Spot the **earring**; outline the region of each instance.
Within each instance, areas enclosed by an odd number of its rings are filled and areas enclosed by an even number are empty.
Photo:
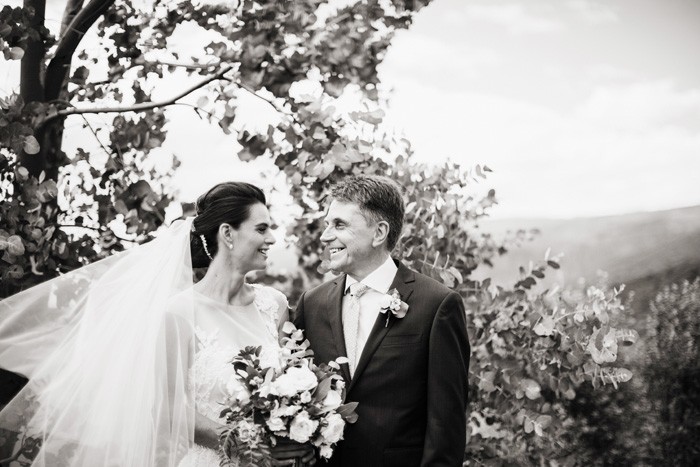
[[[230,250],[234,249],[233,248],[233,244],[228,244],[229,251]]]

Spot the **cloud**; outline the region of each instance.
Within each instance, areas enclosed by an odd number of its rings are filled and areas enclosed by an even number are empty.
[[[586,76],[594,83],[607,82],[617,82],[628,83],[640,79],[640,75],[638,73],[626,68],[623,68],[617,65],[606,63],[600,63],[590,67],[586,72]]]
[[[469,19],[488,22],[504,27],[512,34],[537,34],[557,32],[564,29],[564,24],[553,19],[538,16],[527,10],[520,4],[470,4],[465,7],[464,11]]]
[[[493,212],[494,217],[568,217],[613,214],[635,211],[664,209],[700,203],[700,193],[697,189],[700,171],[700,133],[684,129],[683,123],[696,104],[699,90],[681,91],[656,83],[641,83],[628,89],[620,88],[614,92],[594,90],[577,109],[557,112],[545,106],[493,94],[466,92],[447,93],[434,86],[407,81],[398,87],[386,119],[405,130],[405,135],[412,143],[418,159],[434,163],[449,157],[467,166],[483,162],[496,171],[489,179],[475,187],[476,193],[494,187],[501,203]],[[606,122],[603,117],[617,108],[634,105],[635,110]],[[657,115],[674,116],[662,125],[649,124],[649,119]],[[641,108],[647,117],[635,119],[634,113]],[[596,109],[595,118],[580,109]],[[615,123],[620,119],[628,119],[625,128]]]
[[[600,24],[613,22],[617,22],[619,19],[617,12],[608,4],[601,3],[595,0],[569,0],[564,4],[579,17],[592,24]]]
[[[469,77],[475,77],[486,67],[492,67],[500,64],[502,60],[501,56],[492,49],[471,44],[450,42],[414,32],[400,31],[393,40],[391,48],[385,59],[380,65],[381,81],[387,83],[392,83],[405,77],[426,81],[435,80],[437,69],[442,80],[449,77],[458,77],[462,80]],[[420,66],[416,66],[416,60],[420,60]]]
[[[640,132],[671,126],[691,129],[697,132],[700,127],[700,89],[692,89],[683,91],[676,89],[671,81],[636,82],[629,85],[599,86],[594,89],[589,98],[575,111],[579,117],[600,126]]]

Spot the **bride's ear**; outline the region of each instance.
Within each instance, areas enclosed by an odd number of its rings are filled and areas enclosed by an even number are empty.
[[[233,246],[235,239],[235,235],[236,231],[230,224],[226,223],[222,223],[219,227],[218,233],[218,237],[220,244],[223,243],[223,247],[230,250]]]
[[[386,243],[390,229],[388,222],[382,220],[376,223],[373,239],[372,242],[372,246],[377,247],[381,245]]]

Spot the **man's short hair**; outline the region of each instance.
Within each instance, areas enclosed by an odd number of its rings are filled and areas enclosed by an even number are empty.
[[[389,224],[389,231],[387,241],[387,247],[389,251],[393,250],[401,235],[404,220],[405,208],[401,190],[398,184],[389,178],[383,176],[369,175],[355,175],[343,179],[334,185],[331,190],[332,199],[343,202],[350,202],[358,205],[362,213],[376,222],[383,220]]]

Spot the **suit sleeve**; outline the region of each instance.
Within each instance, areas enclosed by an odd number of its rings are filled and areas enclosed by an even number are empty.
[[[293,314],[293,323],[297,329],[305,329],[304,305],[304,301],[306,292],[304,292],[298,300],[296,309]]]
[[[470,348],[467,335],[465,309],[460,295],[452,291],[442,302],[435,316],[430,333],[427,384],[427,427],[421,467],[462,467],[466,444],[466,432],[468,393],[468,372]]]

